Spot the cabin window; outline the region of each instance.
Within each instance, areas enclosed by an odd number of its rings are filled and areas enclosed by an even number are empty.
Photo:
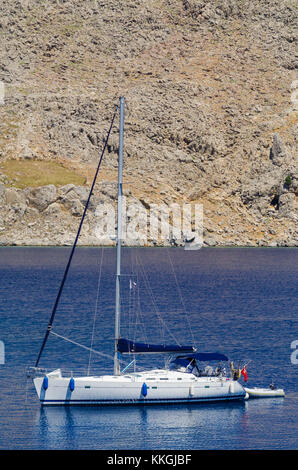
[[[162,377],[162,378],[159,379],[161,380],[168,380],[168,378],[166,378]]]

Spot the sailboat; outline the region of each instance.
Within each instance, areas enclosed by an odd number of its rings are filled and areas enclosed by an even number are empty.
[[[185,403],[240,400],[245,398],[246,392],[238,380],[239,376],[229,374],[221,364],[229,359],[222,353],[209,353],[199,352],[193,345],[161,344],[149,344],[122,338],[120,330],[120,288],[121,266],[122,228],[122,181],[124,126],[124,111],[125,101],[122,96],[113,116],[111,125],[92,185],[79,228],[60,287],[43,342],[34,367],[31,368],[31,374],[38,397],[42,406],[65,405],[135,405]],[[64,375],[60,368],[44,374],[39,365],[40,358],[49,335],[53,333],[52,326],[59,301],[77,242],[105,149],[118,108],[120,108],[118,164],[117,256],[116,273],[115,326],[115,339],[114,366],[113,375],[86,376],[76,376]],[[120,370],[121,357],[129,355],[134,357],[149,354],[165,354],[168,359],[165,363],[165,368],[128,372],[128,366]],[[219,363],[219,367],[203,366],[210,361],[215,361]]]

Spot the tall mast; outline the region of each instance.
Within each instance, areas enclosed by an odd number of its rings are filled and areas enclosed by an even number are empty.
[[[119,136],[119,144],[118,167],[118,198],[117,221],[117,251],[116,274],[116,288],[115,311],[115,344],[114,367],[114,375],[120,375],[119,354],[117,348],[120,335],[120,287],[121,265],[121,253],[122,231],[122,185],[123,163],[123,153],[124,131],[124,97],[120,97],[120,113]]]

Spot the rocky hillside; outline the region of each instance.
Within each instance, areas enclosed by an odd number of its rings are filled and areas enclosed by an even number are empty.
[[[298,176],[296,143],[298,102],[297,49],[297,3],[293,0],[8,0],[0,4],[1,61],[0,66],[0,205],[0,244],[72,244],[91,181],[118,97],[125,96],[127,105],[125,128],[125,192],[130,202],[140,202],[147,210],[151,203],[165,204],[189,202],[204,204],[204,240],[206,245],[293,246],[298,244],[297,221]],[[98,204],[115,202],[115,183],[117,176],[117,124],[111,138],[91,204],[89,215],[80,240],[81,244],[97,244]],[[38,178],[32,167],[38,165],[40,176],[49,176],[42,166],[49,162],[71,175],[67,180],[56,174],[45,180]],[[148,241],[159,244],[166,241]]]

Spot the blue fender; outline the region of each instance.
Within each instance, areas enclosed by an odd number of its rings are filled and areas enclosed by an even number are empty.
[[[42,385],[45,391],[46,390],[48,389],[48,378],[46,375],[43,380],[43,385]]]
[[[148,396],[147,395],[147,386],[145,382],[144,382],[141,389],[141,393],[143,396],[144,397]]]
[[[73,392],[75,388],[75,383],[74,378],[71,378],[69,384],[70,391]]]

